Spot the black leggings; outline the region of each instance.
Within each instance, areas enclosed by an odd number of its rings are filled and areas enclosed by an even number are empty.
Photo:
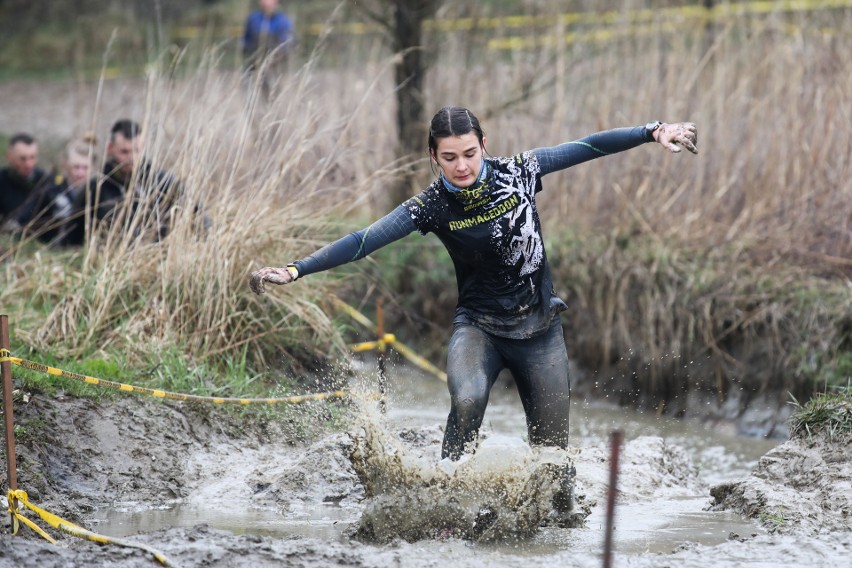
[[[559,318],[555,316],[548,330],[542,335],[526,339],[511,339],[492,335],[470,324],[455,324],[449,346],[447,371],[451,403],[442,449],[442,456],[457,460],[475,441],[485,413],[490,391],[500,372],[505,368],[512,372],[525,411],[530,445],[556,445],[563,448],[568,446],[570,389],[567,351]]]

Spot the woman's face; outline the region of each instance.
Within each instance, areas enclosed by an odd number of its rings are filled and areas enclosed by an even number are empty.
[[[445,178],[457,187],[466,188],[474,184],[480,172],[482,165],[484,142],[480,144],[476,133],[472,131],[464,135],[441,138],[437,138],[437,148],[432,157],[441,169]]]
[[[89,176],[92,168],[88,157],[79,155],[75,153],[71,153],[68,158],[66,165],[66,174],[70,184],[78,184],[84,182]]]

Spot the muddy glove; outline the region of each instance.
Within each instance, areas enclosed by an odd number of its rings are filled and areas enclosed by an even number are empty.
[[[253,292],[257,294],[261,294],[265,293],[265,286],[264,282],[268,282],[278,285],[282,285],[290,283],[298,278],[298,271],[294,265],[291,264],[285,267],[265,267],[251,273],[250,286]]]
[[[654,139],[673,153],[680,153],[683,147],[695,155],[699,152],[696,147],[697,141],[697,129],[694,123],[685,122],[671,124],[665,123],[661,124],[653,133]]]

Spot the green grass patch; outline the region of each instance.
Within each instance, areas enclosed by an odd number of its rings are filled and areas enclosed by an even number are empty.
[[[802,406],[794,397],[792,404],[797,408],[791,419],[791,435],[795,437],[809,437],[819,434],[826,435],[830,441],[842,441],[852,439],[852,385],[848,385],[837,389],[833,392],[821,393],[812,398]]]
[[[42,393],[48,396],[67,395],[102,400],[110,400],[119,395],[117,391],[87,384],[80,381],[33,370],[12,364],[12,375],[22,390]],[[17,342],[13,342],[11,350],[12,355],[44,365],[70,372],[106,380],[120,382],[126,378],[126,371],[119,362],[100,358],[90,358],[78,361],[61,360],[50,354],[35,351]]]

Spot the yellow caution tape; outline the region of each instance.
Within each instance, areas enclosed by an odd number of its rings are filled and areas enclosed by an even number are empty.
[[[487,17],[466,17],[450,19],[428,19],[424,21],[424,28],[431,31],[448,32],[468,32],[474,30],[519,30],[532,29],[559,24],[566,26],[578,24],[585,25],[607,25],[624,22],[641,22],[673,20],[688,18],[698,18],[715,21],[728,17],[755,14],[759,15],[778,11],[797,12],[849,7],[852,0],[757,0],[755,1],[730,4],[724,3],[714,5],[712,9],[693,5],[648,9],[577,12],[532,15],[528,14]],[[329,24],[324,22],[308,23],[302,28],[303,33],[312,36],[323,36],[331,26],[337,34],[360,35],[381,33],[385,30],[379,22],[355,22]],[[175,27],[172,32],[174,39],[195,40],[209,33],[207,28],[196,25]],[[213,37],[238,37],[243,33],[240,25],[227,25],[215,33]]]
[[[100,379],[63,370],[20,358],[8,356],[1,356],[0,362],[8,361],[21,367],[55,376],[59,376],[93,385],[120,390],[120,391],[138,393],[171,400],[203,402],[218,404],[236,404],[243,405],[264,404],[268,405],[283,404],[297,404],[312,401],[317,401],[335,398],[344,398],[350,395],[349,391],[339,390],[327,392],[276,398],[253,398],[219,397],[192,395],[142,387]]]
[[[429,361],[413,352],[411,349],[402,343],[394,339],[391,344],[395,350],[417,366],[426,371],[434,375],[443,382],[447,383],[447,374],[429,362]]]
[[[350,349],[356,352],[375,350],[383,351],[386,345],[392,346],[399,353],[415,365],[428,372],[434,375],[443,382],[447,382],[447,374],[422,357],[416,354],[412,349],[396,339],[395,335],[386,333],[383,338],[375,341],[364,342],[351,345]],[[369,329],[375,331],[376,327],[368,318],[359,312],[353,307],[338,298],[333,298],[336,305],[356,321]]]
[[[350,345],[350,349],[354,352],[359,352],[375,350],[381,351],[383,352],[386,346],[396,344],[396,338],[394,334],[388,334],[384,334],[384,338],[380,340],[374,341],[363,342]]]
[[[336,297],[333,299],[336,305],[356,321],[369,329],[375,329],[375,324],[365,316],[359,312],[353,307]]]
[[[19,512],[18,507],[19,502],[23,505],[37,514],[44,521],[56,529],[78,537],[83,538],[101,544],[108,544],[139,549],[149,553],[164,566],[174,566],[164,554],[146,545],[120,538],[109,537],[104,535],[97,534],[59,517],[29,502],[27,493],[22,490],[9,490],[7,495],[8,503],[8,511],[18,520],[24,523],[48,541],[55,544],[55,540],[31,520]],[[19,527],[15,526],[12,534],[16,534]]]

